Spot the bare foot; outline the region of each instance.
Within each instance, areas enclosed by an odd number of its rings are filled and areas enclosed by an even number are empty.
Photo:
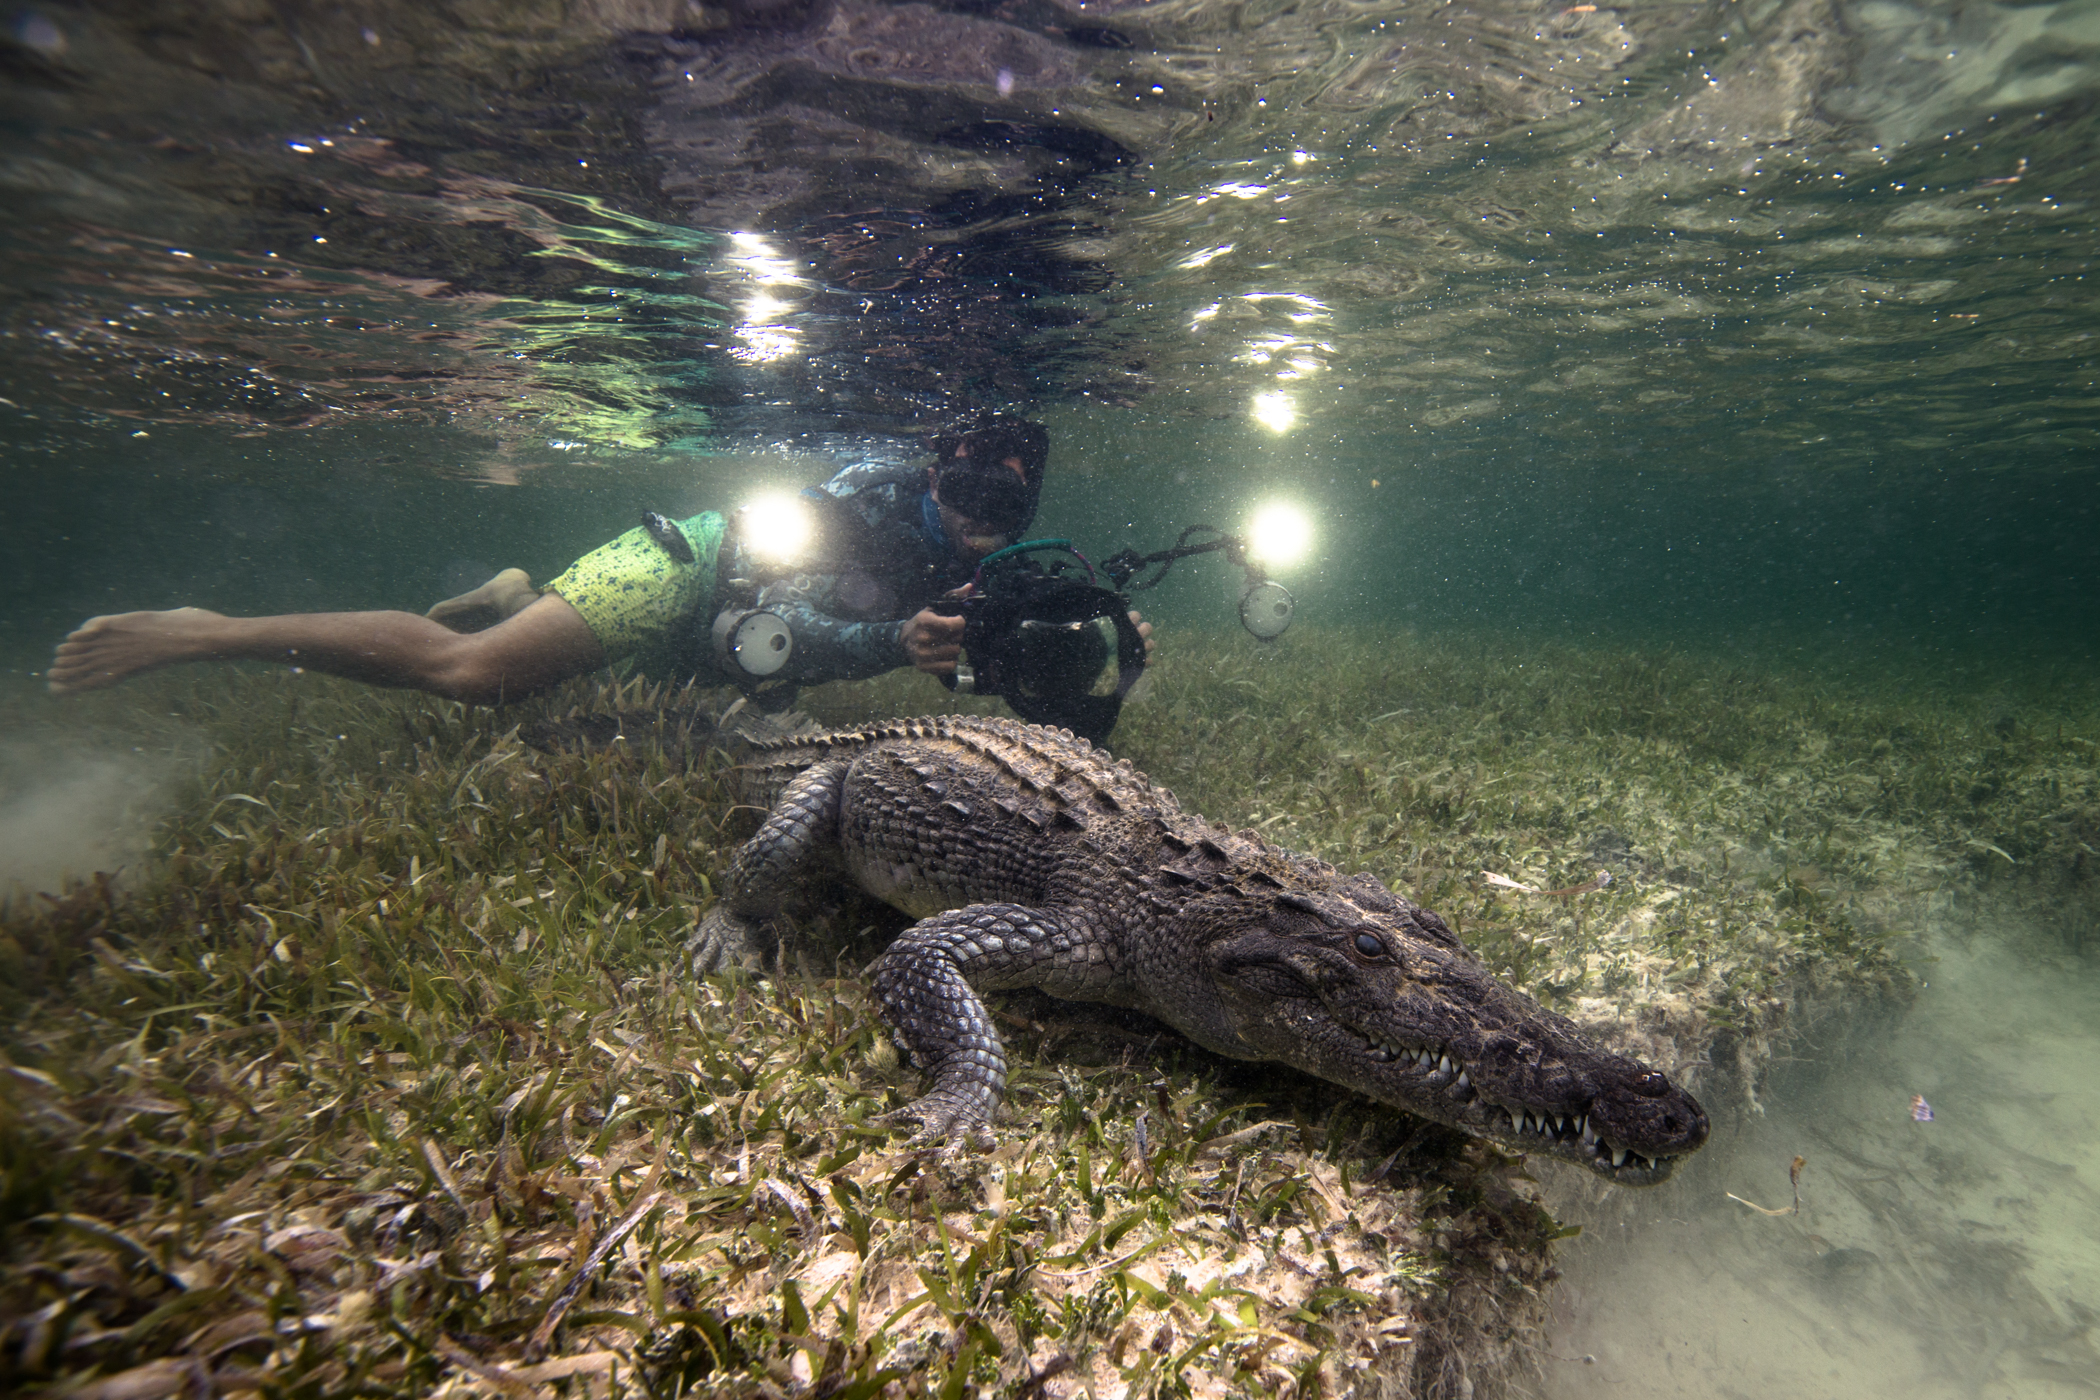
[[[425,616],[457,633],[479,632],[506,620],[542,596],[525,572],[516,568],[508,568],[472,591],[438,603]]]
[[[166,611],[129,613],[91,618],[59,644],[46,677],[51,693],[69,694],[108,686],[136,673],[181,662],[208,658],[216,653],[219,626],[228,620],[214,612],[188,607]]]

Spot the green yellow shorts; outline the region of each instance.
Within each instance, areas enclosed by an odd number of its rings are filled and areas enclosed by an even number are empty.
[[[693,563],[677,561],[644,528],[635,528],[587,554],[545,586],[576,609],[597,637],[609,662],[631,662],[646,674],[669,679],[691,673],[701,650],[694,630],[698,613],[713,597],[717,556],[726,522],[720,513],[707,512],[674,523],[693,550]]]

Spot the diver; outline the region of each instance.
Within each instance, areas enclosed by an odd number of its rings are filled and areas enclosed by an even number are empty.
[[[515,568],[423,615],[394,611],[296,614],[243,618],[192,608],[93,617],[59,644],[46,678],[52,693],[71,694],[107,686],[144,671],[187,662],[246,659],[279,662],[374,685],[415,689],[470,703],[500,706],[609,664],[630,663],[643,672],[788,693],[797,684],[864,678],[907,665],[936,676],[955,674],[966,624],[945,600],[966,594],[978,561],[1018,541],[1034,517],[1048,458],[1048,435],[1040,425],[1011,415],[982,412],[933,437],[928,465],[856,462],[798,498],[809,515],[815,553],[800,566],[772,562],[749,511],[672,521],[651,513],[636,527],[579,559],[539,591]],[[1151,651],[1150,625],[1130,615]]]

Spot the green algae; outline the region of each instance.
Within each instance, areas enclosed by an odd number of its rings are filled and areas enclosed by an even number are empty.
[[[150,680],[83,711],[187,758],[188,786],[147,870],[8,906],[0,1078],[0,1374],[13,1389],[163,1381],[292,1394],[567,1389],[653,1393],[1246,1393],[1289,1387],[1370,1394],[1452,1394],[1506,1382],[1535,1347],[1557,1230],[1519,1160],[1304,1079],[1208,1057],[1143,1019],[1012,996],[1000,1008],[1016,1071],[993,1150],[948,1160],[912,1152],[880,1116],[915,1093],[857,975],[902,917],[856,897],[798,916],[773,976],[698,981],[675,956],[752,814],[735,810],[706,726],[727,695],[590,684],[499,713],[276,674]],[[1386,880],[1447,915],[1493,966],[1604,1035],[1715,1092],[1751,1094],[1777,1042],[1818,1008],[1906,996],[1905,921],[1931,899],[2053,899],[2077,928],[2094,801],[2090,712],[1951,695],[1888,696],[1685,657],[1327,634],[1313,653],[1176,637],[1115,745],[1194,808]],[[808,693],[818,719],[957,708],[949,694],[910,674]],[[535,752],[519,738],[550,719],[600,736],[582,751]],[[1611,885],[1561,899],[1493,887],[1483,870],[1547,890],[1583,884],[1604,868]]]

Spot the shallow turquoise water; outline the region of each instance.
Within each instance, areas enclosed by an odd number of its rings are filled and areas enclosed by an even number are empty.
[[[1287,577],[1308,619],[1687,647],[1759,664],[1814,654],[1867,680],[1883,662],[1944,667],[1973,689],[2092,691],[2100,629],[2099,5],[1868,1],[1577,6],[1494,3],[750,4],[474,16],[455,8],[26,6],[6,22],[0,163],[0,668],[28,696],[55,640],[88,614],[189,603],[242,612],[426,605],[512,563],[543,579],[636,517],[731,503],[753,483],[815,478],[836,444],[988,404],[1039,414],[1058,443],[1040,525],[1104,552],[1287,497],[1315,520],[1315,557]],[[1950,925],[1931,997],[1857,1068],[1797,1075],[1690,1176],[1683,1215],[1636,1217],[1627,1255],[1575,1252],[1569,1340],[1599,1362],[1554,1374],[1555,1393],[2030,1393],[2070,1386],[2048,1350],[2091,1343],[2064,1298],[2095,1297],[2089,1240],[2089,962],[2053,975],[2026,941]],[[1718,1193],[1766,1197],[1794,1151],[1812,1156],[1816,1233],[1875,1257],[1852,1274]],[[1861,1122],[1907,1189],[1902,1207],[1832,1190],[1811,1142]],[[1229,617],[1231,579],[1197,564],[1145,601],[1163,634]],[[2023,1303],[1979,1305],[1934,1280],[1986,1243],[2008,1290],[2035,1289],[2067,1341]],[[1945,1110],[1926,1133],[1884,1108],[1922,1090]],[[2038,1098],[1985,1094],[2009,1059]],[[2017,1036],[1985,1061],[1974,1049],[1979,1018]],[[1639,1339],[1657,1316],[1681,1343],[1659,1356]],[[2032,1172],[1990,1160],[1997,1141],[2044,1162]]]

